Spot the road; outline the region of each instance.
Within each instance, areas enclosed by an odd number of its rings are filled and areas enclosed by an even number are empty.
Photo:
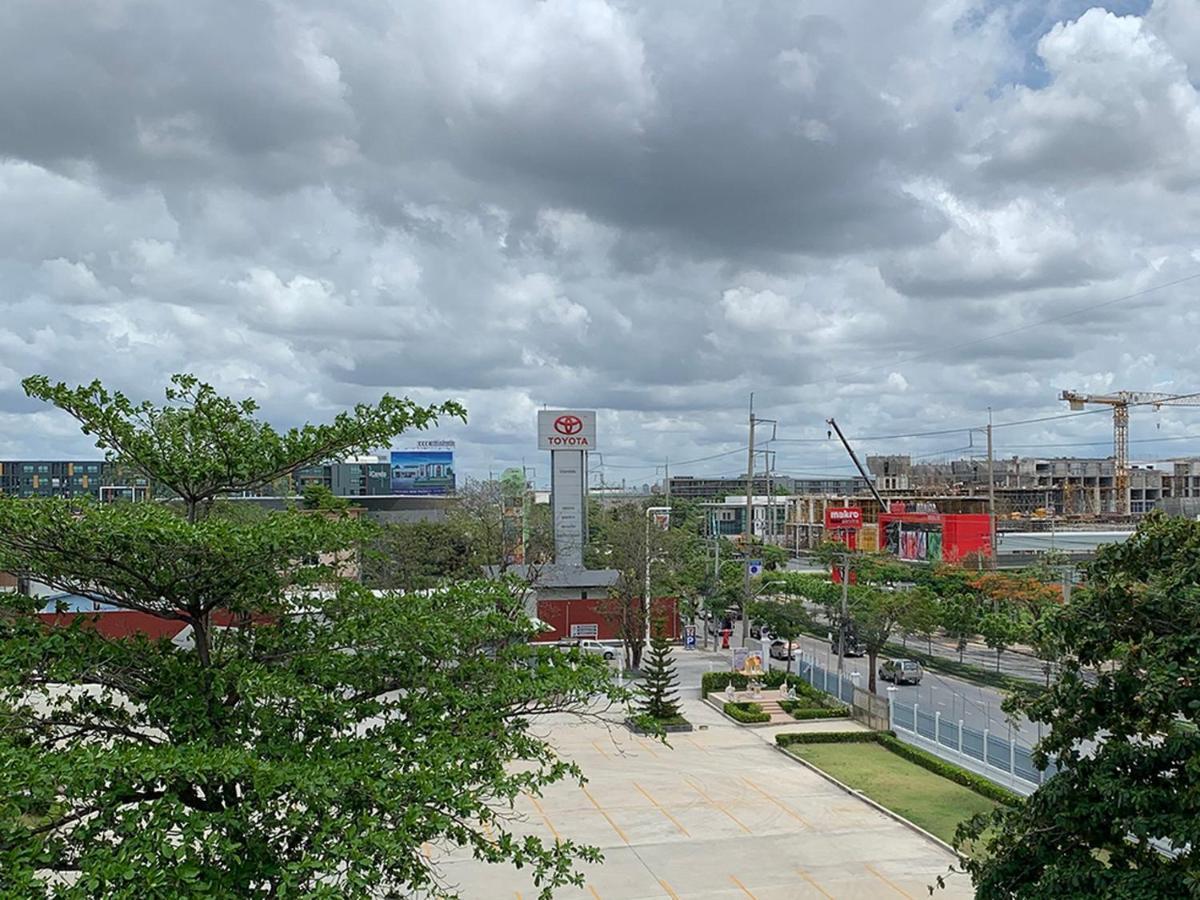
[[[908,704],[917,703],[923,709],[940,713],[949,721],[962,720],[965,725],[980,731],[986,728],[998,736],[1008,737],[1012,726],[1012,735],[1030,747],[1039,737],[1039,726],[1023,718],[1011,725],[1001,707],[1004,694],[998,690],[927,670],[920,685],[898,686],[894,696],[900,702]],[[675,654],[682,696],[698,696],[700,679],[704,672],[729,669],[731,656],[730,651],[688,650],[678,649]],[[828,642],[805,636],[799,639],[806,657],[833,672],[837,667],[836,654],[831,652]],[[859,685],[865,689],[868,685],[868,666],[865,658],[846,658],[846,673],[859,672]],[[888,682],[877,682],[877,693],[887,696]],[[772,669],[785,668],[782,660],[771,660]]]
[[[918,703],[922,709],[940,713],[951,722],[961,720],[966,726],[982,731],[985,727],[999,736],[1008,737],[1011,726],[1013,735],[1029,746],[1039,738],[1038,726],[1023,718],[1016,723],[1010,723],[1000,706],[1005,695],[998,690],[926,670],[919,685],[898,686],[894,695],[897,701],[908,704]],[[799,639],[806,658],[814,660],[817,665],[836,672],[837,658],[827,642],[806,636]],[[868,660],[864,658],[846,658],[845,665],[847,673],[859,672],[859,685],[865,689],[868,685]],[[876,692],[885,696],[889,683],[879,681]],[[772,660],[772,667],[783,667],[782,661]]]

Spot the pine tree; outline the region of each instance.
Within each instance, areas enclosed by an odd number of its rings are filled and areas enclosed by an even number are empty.
[[[658,720],[666,720],[676,718],[681,715],[677,699],[678,678],[670,644],[666,638],[660,635],[651,638],[649,654],[643,664],[644,682],[640,689],[641,697],[640,709],[643,714]]]

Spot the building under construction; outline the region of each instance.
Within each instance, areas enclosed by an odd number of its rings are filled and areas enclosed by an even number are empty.
[[[1163,506],[1167,498],[1200,498],[1200,458],[1129,464],[1123,484],[1113,458],[1062,457],[1058,458],[1013,457],[997,459],[993,463],[997,519],[1051,516],[1112,518],[1137,517]],[[933,463],[913,463],[907,455],[869,456],[866,463],[883,493],[919,497],[977,496],[987,494],[987,461],[972,458]]]

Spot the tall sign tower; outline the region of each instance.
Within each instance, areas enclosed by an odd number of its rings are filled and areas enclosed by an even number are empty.
[[[589,452],[596,449],[596,412],[592,410],[540,410],[537,416],[539,450],[548,450],[551,455],[551,498],[556,566],[569,569],[583,569],[583,551],[587,538],[587,460]]]

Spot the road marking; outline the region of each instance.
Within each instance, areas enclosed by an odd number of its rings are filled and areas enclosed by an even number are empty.
[[[656,808],[668,818],[684,836],[690,837],[689,833],[676,818],[639,784],[634,781],[634,785],[652,804]]]
[[[796,866],[796,870],[801,876],[822,895],[830,900],[834,900],[831,894],[826,891],[800,866]]]
[[[678,895],[667,881],[663,879],[659,879],[659,883],[666,891],[669,897],[673,900],[680,900]]]
[[[587,789],[586,787],[581,786],[581,790],[593,805],[597,809],[623,841],[628,845],[630,842],[627,836],[619,826],[615,822],[609,814],[604,810]]]
[[[690,736],[685,735],[686,739],[698,749],[705,753],[709,753],[710,751]]]
[[[603,900],[599,894],[593,886],[588,885],[588,889],[595,900]]]
[[[657,758],[658,755],[652,747],[648,745],[645,741],[640,738],[636,738],[637,742],[648,752],[653,756]]]
[[[734,875],[730,874],[729,879],[751,900],[757,900],[754,894]]]
[[[873,875],[889,887],[901,895],[909,900],[916,900],[911,895],[883,875],[870,864],[865,862],[865,868]]]
[[[553,835],[556,841],[561,842],[561,837],[539,801],[532,794],[526,793],[526,795],[543,819],[545,823]]]
[[[603,756],[607,758],[611,758],[607,752],[600,746],[596,740],[591,741],[593,747]]]
[[[721,804],[714,800],[706,793],[690,780],[685,778],[686,783],[709,803],[717,809],[722,812],[739,826],[745,833],[749,834],[753,833],[745,824]]]
[[[741,780],[746,783],[749,787],[774,804],[786,813],[794,818],[806,827],[811,829],[814,827],[805,819],[786,805],[759,787],[747,778],[742,777]]]

